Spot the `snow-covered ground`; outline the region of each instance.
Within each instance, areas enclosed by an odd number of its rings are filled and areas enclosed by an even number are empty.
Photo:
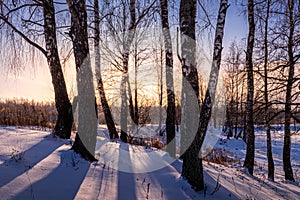
[[[267,152],[267,146],[266,135],[264,131],[256,130],[255,137],[255,176],[259,177],[263,179],[267,176]],[[272,151],[275,167],[275,181],[284,181],[284,175],[282,159],[283,147],[283,131],[275,131],[271,133],[272,141]],[[227,136],[221,135],[219,140],[215,147],[216,148],[221,148],[233,153],[235,158],[240,160],[240,162],[235,163],[234,166],[239,167],[243,164],[245,156],[246,150],[246,144],[240,139],[235,139],[233,138],[229,140],[226,139]],[[295,181],[299,183],[300,181],[300,133],[292,132],[291,141],[291,162],[293,169]]]
[[[133,146],[118,142],[110,142],[99,136],[97,147],[100,158],[107,158],[91,164],[82,159],[70,149],[71,141],[52,138],[49,131],[31,130],[27,128],[7,127],[0,127],[0,199],[104,199],[111,200],[118,199],[122,200],[147,199],[163,200],[168,199],[287,199],[300,199],[299,175],[300,167],[300,135],[292,135],[292,161],[294,173],[297,183],[283,182],[281,157],[282,151],[282,133],[276,134],[273,141],[273,150],[276,167],[276,182],[269,181],[266,177],[267,162],[266,157],[266,142],[264,133],[257,132],[255,178],[247,175],[241,167],[245,151],[245,145],[242,140],[231,139],[227,141],[223,135],[214,147],[230,150],[237,162],[227,166],[204,162],[206,191],[194,192],[187,183],[180,176],[182,161],[170,159],[167,154],[162,151],[138,146]],[[159,164],[152,165],[154,161]],[[110,156],[114,158],[107,160]]]

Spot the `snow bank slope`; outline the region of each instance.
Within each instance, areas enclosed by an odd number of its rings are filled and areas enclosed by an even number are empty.
[[[177,160],[160,168],[153,171],[134,173],[123,171],[119,171],[113,168],[111,163],[96,162],[91,164],[83,160],[79,157],[73,151],[69,150],[71,146],[69,141],[52,138],[48,132],[39,131],[22,128],[8,127],[0,127],[0,199],[102,199],[112,200],[153,199],[157,200],[172,199],[281,199],[299,199],[300,193],[300,188],[295,185],[287,183],[273,183],[266,180],[254,179],[239,170],[235,168],[230,168],[218,165],[205,163],[205,182],[208,188],[204,191],[198,192],[193,191],[187,183],[180,176],[181,162]],[[145,166],[141,157],[154,153],[165,157],[157,162],[164,162],[164,160],[170,160],[164,153],[135,146],[130,146],[122,143],[108,142],[109,149],[132,149],[127,151],[129,155],[123,154],[121,156],[129,156],[131,163],[140,163]],[[116,160],[120,160],[116,154]]]

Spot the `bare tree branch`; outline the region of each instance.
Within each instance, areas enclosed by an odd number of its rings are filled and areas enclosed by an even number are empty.
[[[1,19],[10,27],[18,34],[26,41],[31,45],[33,46],[42,52],[45,56],[47,55],[45,49],[38,44],[34,42],[18,29],[4,16],[1,13],[0,18]]]

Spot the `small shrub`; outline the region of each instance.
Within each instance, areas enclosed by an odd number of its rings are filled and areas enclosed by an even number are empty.
[[[158,138],[154,137],[148,137],[144,138],[142,137],[134,137],[129,135],[128,138],[128,143],[131,144],[141,146],[146,146],[144,147],[149,148],[153,147],[158,149],[162,149],[164,147],[164,143]]]
[[[234,154],[231,152],[224,149],[218,148],[217,149],[213,149],[209,154],[204,157],[204,159],[205,161],[210,162],[227,166],[238,161],[238,160],[234,158]]]
[[[159,138],[156,138],[153,143],[152,146],[158,149],[162,149],[164,147],[164,143],[162,141],[161,142]]]
[[[16,148],[12,148],[11,157],[11,159],[15,160],[17,162],[23,160],[25,153],[23,150],[20,150]]]

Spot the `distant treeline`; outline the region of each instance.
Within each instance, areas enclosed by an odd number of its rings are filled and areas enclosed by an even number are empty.
[[[38,126],[43,127],[54,128],[55,123],[57,118],[57,113],[56,108],[54,102],[40,102],[32,100],[24,99],[10,99],[8,100],[0,100],[0,125],[9,126]],[[159,112],[159,107],[153,106],[143,107],[139,109],[139,116],[140,114],[139,123],[140,125],[147,124],[158,124],[161,119],[163,124],[165,124],[166,116],[166,108],[162,108],[163,111],[160,119]],[[237,115],[231,114],[231,126],[234,130],[234,128],[240,128],[244,126],[243,121],[245,116],[241,115]],[[105,120],[104,115],[102,111],[102,107],[98,104],[98,120],[99,124],[105,124]],[[114,107],[111,107],[115,120],[116,124],[119,124],[119,120],[120,110]],[[180,125],[181,117],[180,119],[181,111],[181,107],[176,105],[176,124]],[[283,124],[282,120],[284,116],[279,115],[273,120],[273,124]],[[255,123],[256,125],[260,125],[262,121],[262,116],[256,114]],[[214,116],[211,118],[215,125],[222,125],[215,122]],[[223,122],[226,128],[230,126],[227,121]],[[296,113],[295,116],[300,117],[300,113]],[[292,125],[294,122],[292,119]]]
[[[23,99],[14,99],[0,100],[0,125],[5,126],[36,126],[43,127],[54,128],[57,117],[57,113],[56,108],[54,102],[41,102],[21,98]],[[144,107],[139,110],[140,117],[139,122],[142,126],[142,124],[148,124],[153,123],[158,124],[160,118],[158,114],[160,109],[157,107]],[[98,104],[98,120],[99,124],[106,124],[105,120],[104,115],[102,111],[102,107]],[[119,108],[112,107],[116,124],[120,124],[118,118],[120,114]],[[180,124],[180,107],[176,107],[176,124]],[[165,108],[161,108],[163,109],[162,116],[162,123],[165,124]]]
[[[23,99],[14,99],[10,100],[0,101],[0,125],[11,126],[36,126],[53,128],[55,124],[57,115],[56,114],[56,109],[54,103],[46,102],[38,102],[33,100]]]

